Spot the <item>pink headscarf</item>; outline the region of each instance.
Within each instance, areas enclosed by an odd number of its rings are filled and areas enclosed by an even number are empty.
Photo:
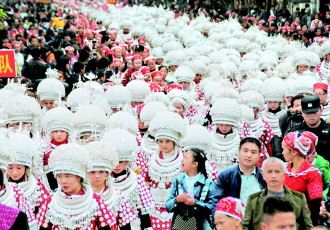
[[[302,157],[307,157],[315,153],[318,140],[318,137],[314,134],[308,131],[306,131],[301,133],[297,132],[293,132],[289,133],[284,137],[283,141],[287,146],[289,148],[299,153]]]

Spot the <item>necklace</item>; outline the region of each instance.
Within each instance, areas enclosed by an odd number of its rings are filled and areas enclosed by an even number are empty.
[[[231,166],[238,158],[237,154],[239,149],[240,138],[238,132],[236,128],[233,128],[233,132],[225,135],[216,133],[217,129],[213,129],[212,138],[212,146],[208,152],[207,150],[207,157],[210,161],[214,162],[218,170],[220,171]]]
[[[93,198],[94,194],[91,188],[88,184],[82,184],[82,187],[85,193],[82,195],[73,195],[69,196],[60,190],[59,188],[55,193],[52,198],[51,202],[49,204],[49,208],[46,214],[47,220],[48,218],[53,225],[58,225],[61,229],[65,229],[74,230],[78,228],[83,229],[87,229],[94,217],[99,215],[99,209],[97,201]]]

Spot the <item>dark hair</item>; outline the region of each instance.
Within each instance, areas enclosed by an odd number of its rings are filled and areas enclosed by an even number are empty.
[[[160,70],[163,68],[167,68],[166,69],[168,72],[168,67],[164,65],[160,66],[159,65],[158,70]]]
[[[32,39],[37,39],[38,41],[38,37],[34,36],[32,36],[29,38],[29,42],[32,43]]]
[[[207,175],[205,164],[205,163],[207,159],[205,154],[203,150],[195,148],[191,148],[193,149],[188,149],[190,150],[194,153],[192,154],[193,160],[193,162],[197,162],[198,164],[198,166],[197,171],[201,173],[206,177],[204,178],[208,178]]]
[[[90,56],[90,55],[89,51],[85,50],[82,50],[78,59],[79,61],[84,62],[88,60]]]
[[[82,72],[81,71],[85,66],[85,64],[79,61],[75,62],[73,65],[73,69],[74,73],[78,74],[78,73]]]
[[[105,43],[105,42],[109,41],[110,37],[109,35],[106,35],[101,38],[101,43]]]
[[[296,100],[302,99],[304,96],[302,95],[297,95],[293,97],[291,101],[290,107],[293,108],[294,102]]]
[[[35,59],[36,60],[40,58],[41,54],[41,52],[40,48],[36,47],[32,47],[30,51],[30,53],[34,60]]]
[[[267,197],[263,205],[263,221],[265,221],[265,218],[268,217],[272,217],[276,214],[278,213],[289,212],[294,212],[293,208],[290,202],[286,199],[281,197],[274,196],[270,196],[268,197]]]
[[[261,144],[259,140],[253,137],[247,137],[243,139],[240,141],[239,149],[241,149],[242,145],[246,143],[252,143],[256,145],[257,145],[259,152],[261,151]]]
[[[97,68],[99,69],[103,69],[107,68],[110,64],[110,60],[106,57],[101,57],[103,58],[100,58],[97,64]]]

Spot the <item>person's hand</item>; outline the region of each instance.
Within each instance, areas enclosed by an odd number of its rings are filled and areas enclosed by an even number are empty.
[[[194,205],[195,203],[195,198],[192,196],[188,194],[185,195],[187,195],[187,199],[184,203],[187,205]]]
[[[179,202],[186,202],[187,198],[187,194],[185,193],[181,193],[183,194],[179,194],[176,198],[176,201]]]
[[[283,100],[285,104],[287,107],[290,106],[291,102],[289,101],[287,97],[283,96]]]
[[[301,112],[301,106],[296,106],[298,107],[294,107],[290,109],[290,112],[293,113],[297,111]]]
[[[319,215],[325,218],[325,217],[329,217],[330,215],[330,214],[327,210],[325,206],[325,201],[321,201],[321,204],[320,211]]]

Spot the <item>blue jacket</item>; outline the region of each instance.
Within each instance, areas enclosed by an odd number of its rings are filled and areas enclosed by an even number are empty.
[[[214,182],[206,178],[201,174],[198,180],[194,186],[194,193],[195,203],[192,207],[184,204],[185,203],[178,203],[176,200],[177,195],[183,193],[187,193],[187,188],[184,182],[184,173],[176,178],[173,182],[171,186],[169,194],[165,206],[167,211],[176,214],[179,210],[179,208],[184,208],[188,209],[192,208],[199,216],[201,215],[204,217],[201,219],[208,219],[212,212],[212,206],[215,201],[213,191],[214,193]]]
[[[215,189],[214,194],[215,198],[215,202],[213,205],[213,213],[215,209],[218,201],[223,198],[225,197],[229,197],[240,198],[241,183],[241,179],[239,167],[238,165],[231,167],[219,173],[219,175],[215,184]],[[267,187],[267,185],[263,178],[261,174],[262,170],[258,168],[257,169],[257,174],[256,176],[261,188],[263,189]]]

